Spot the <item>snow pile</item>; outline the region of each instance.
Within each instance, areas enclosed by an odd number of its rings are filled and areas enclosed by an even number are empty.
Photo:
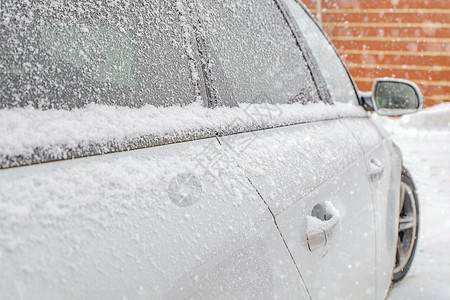
[[[450,222],[448,217],[450,210],[450,137],[450,103],[444,103],[425,109],[420,113],[393,119],[379,118],[392,133],[393,140],[398,144],[402,151],[405,165],[411,173],[414,179],[418,193],[420,209],[420,225],[418,246],[412,266],[404,280],[393,288],[388,299],[393,300],[410,300],[433,299],[439,300],[450,299],[450,257],[448,249],[450,248]]]
[[[361,108],[344,104],[333,106],[321,103],[305,105],[299,103],[274,105],[266,104],[247,104],[232,108],[226,107],[206,108],[197,103],[185,106],[157,107],[149,105],[139,108],[118,107],[94,104],[90,104],[84,108],[69,110],[41,110],[30,107],[7,109],[0,110],[0,157],[32,155],[37,148],[46,148],[53,152],[55,158],[64,158],[64,151],[94,144],[105,147],[112,142],[119,143],[150,136],[162,137],[170,140],[179,141],[218,134],[234,133],[254,129],[268,128],[327,119],[335,119],[341,116],[362,116],[366,114]],[[101,153],[112,151],[107,149]]]
[[[381,122],[386,124],[388,128],[405,129],[414,129],[421,130],[419,129],[436,130],[440,130],[450,131],[450,103],[442,103],[431,107],[427,108],[418,113],[409,115],[405,115],[400,118],[396,119],[391,118],[387,119],[378,117],[375,118],[382,121]]]

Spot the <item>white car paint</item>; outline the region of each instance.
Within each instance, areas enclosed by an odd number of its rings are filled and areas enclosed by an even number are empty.
[[[362,118],[351,121],[346,119],[341,120],[353,134],[360,144],[363,149],[368,172],[376,172],[376,167],[374,171],[374,161],[379,163],[383,171],[382,175],[378,178],[371,180],[373,202],[376,221],[377,235],[377,282],[378,298],[383,299],[387,294],[390,286],[393,267],[394,267],[397,238],[397,231],[399,211],[399,202],[402,161],[401,154],[386,131],[371,120]]]
[[[62,299],[106,298],[110,299],[209,298],[214,294],[219,298],[237,297],[241,295],[305,299],[307,295],[301,279],[264,203],[239,169],[228,163],[214,160],[214,167],[220,169],[220,175],[214,174],[211,158],[221,157],[223,153],[215,138],[95,157],[4,170],[0,171],[0,234],[1,238],[0,265],[2,276],[0,283],[0,299]],[[189,174],[197,178],[192,182],[175,182],[180,174]]]
[[[343,118],[340,122],[346,126],[358,142],[364,154],[364,159],[366,166],[366,178],[370,179],[371,185],[376,232],[376,294],[369,298],[385,299],[390,286],[395,257],[395,246],[397,241],[398,205],[401,170],[401,154],[398,148],[394,146],[388,133],[383,127],[376,124],[369,118]],[[346,102],[355,98],[355,93],[352,89],[351,81],[345,69],[331,43],[324,38],[324,34],[313,22],[294,0],[285,0],[293,15],[296,22],[304,34],[317,60],[333,99],[336,103],[340,101]]]
[[[258,132],[220,138],[221,144],[226,145],[239,156],[238,161],[253,184],[267,203],[275,217],[278,226],[293,256],[313,299],[352,299],[375,298],[375,224],[369,179],[367,175],[362,151],[358,143],[344,125],[338,120],[326,121],[274,129]],[[336,208],[341,216],[336,229],[328,239],[327,245],[311,252],[307,243],[307,220],[311,215],[313,207],[318,204],[324,205],[329,200]],[[239,148],[248,140],[253,141],[245,147]]]

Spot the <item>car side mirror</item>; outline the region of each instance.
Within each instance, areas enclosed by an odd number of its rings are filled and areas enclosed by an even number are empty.
[[[422,107],[423,101],[421,93],[417,85],[410,81],[401,79],[389,78],[376,78],[372,87],[372,100],[375,111],[382,116],[396,116],[418,112]]]

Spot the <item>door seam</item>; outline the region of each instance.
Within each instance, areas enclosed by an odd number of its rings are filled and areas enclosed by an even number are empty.
[[[247,178],[250,184],[255,190],[266,206],[272,217],[272,219],[277,229],[278,233],[279,233],[290,256],[292,261],[294,264],[305,289],[308,295],[310,300],[312,300],[312,298],[307,286],[304,280],[292,254],[280,229],[278,225],[274,214],[269,206],[265,200],[249,178]]]

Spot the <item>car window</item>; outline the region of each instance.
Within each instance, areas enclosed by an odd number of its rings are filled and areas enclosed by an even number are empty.
[[[22,1],[6,0],[1,2],[0,43],[0,108],[25,106],[31,104],[35,107],[44,108],[61,108],[66,109],[83,107],[90,103],[137,107],[147,104],[166,106],[189,103],[195,100],[194,90],[190,80],[191,76],[183,39],[183,28],[179,12],[173,1],[71,1],[60,2],[48,1]]]
[[[316,58],[317,63],[328,87],[333,102],[340,102],[358,104],[357,97],[352,83],[343,64],[331,45],[325,37],[323,33],[311,18],[298,4],[295,0],[285,0],[288,7],[304,36],[313,54]]]
[[[315,102],[319,101],[318,94],[306,62],[287,23],[273,0],[237,0],[211,1],[203,0],[200,14],[203,21],[214,52],[223,71],[231,88],[233,96],[238,103],[270,103]],[[229,95],[224,86],[217,86],[219,96]]]

